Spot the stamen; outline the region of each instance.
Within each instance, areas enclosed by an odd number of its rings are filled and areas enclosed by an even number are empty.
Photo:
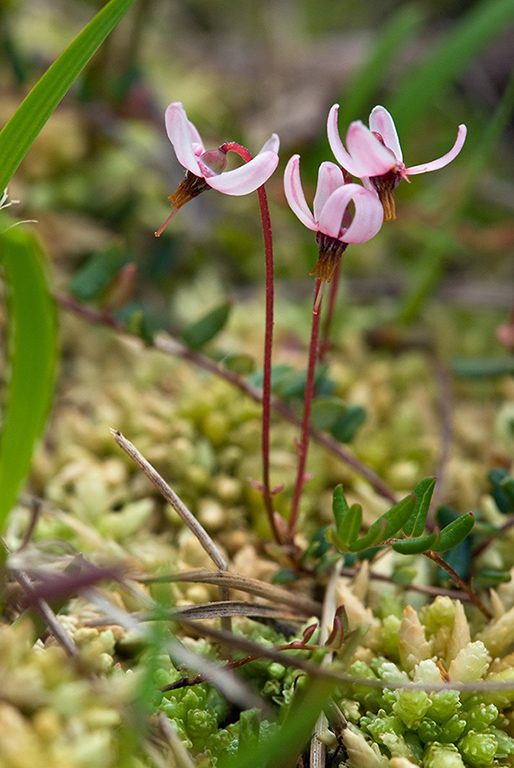
[[[170,222],[174,217],[178,211],[180,209],[178,208],[174,208],[162,226],[154,233],[156,237],[159,237],[166,228]]]
[[[384,221],[395,220],[396,218],[394,192],[396,187],[399,183],[403,176],[402,172],[394,169],[385,174],[377,176],[370,177],[370,181],[373,185],[377,192],[384,209]]]
[[[343,242],[324,233],[318,231],[316,235],[316,240],[319,250],[319,258],[314,268],[310,274],[315,275],[317,279],[329,283],[331,282],[335,268],[339,262],[343,253],[346,249],[348,244]]]
[[[197,176],[189,171],[186,171],[185,179],[179,185],[176,191],[168,197],[173,210],[165,222],[155,234],[158,238],[182,206],[203,192],[211,188],[203,178]]]

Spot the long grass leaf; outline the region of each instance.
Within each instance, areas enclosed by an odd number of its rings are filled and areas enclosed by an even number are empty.
[[[55,306],[49,291],[41,252],[33,236],[16,226],[0,234],[0,263],[3,269],[7,292],[8,324],[9,339],[8,348],[9,361],[8,390],[4,397],[3,423],[0,438],[0,532],[3,528],[7,515],[14,504],[23,481],[27,473],[34,447],[42,432],[51,403],[57,358],[57,328]]]
[[[35,139],[78,75],[101,44],[130,7],[136,0],[110,0],[79,34],[50,67],[35,85],[0,133],[0,191],[6,188],[16,170]]]
[[[367,114],[374,105],[376,94],[384,84],[384,79],[387,74],[388,68],[394,61],[399,51],[410,41],[419,28],[423,20],[419,7],[413,4],[409,4],[398,9],[370,45],[369,55],[353,77],[340,96],[341,104],[339,115],[340,126],[344,126],[359,118],[364,120]]]
[[[410,69],[402,80],[395,85],[395,94],[389,99],[388,106],[393,114],[400,136],[404,135],[416,120],[424,117],[440,95],[474,58],[478,56],[495,37],[503,33],[514,20],[514,0],[484,0],[478,4],[474,4],[468,12],[431,51],[430,56],[417,66]]]

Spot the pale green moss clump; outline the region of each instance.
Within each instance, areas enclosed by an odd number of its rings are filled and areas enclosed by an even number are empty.
[[[405,609],[396,634],[396,664],[383,656],[376,656],[363,647],[358,653],[361,658],[351,665],[350,672],[359,679],[369,679],[380,684],[374,688],[356,684],[347,689],[340,705],[349,721],[349,732],[342,737],[348,752],[347,768],[391,766],[421,766],[425,768],[505,767],[514,765],[514,739],[511,734],[511,711],[514,700],[514,690],[473,691],[473,683],[514,681],[513,656],[493,661],[490,648],[500,649],[504,654],[511,642],[501,645],[494,625],[506,625],[509,612],[493,621],[481,633],[482,640],[470,641],[470,631],[461,604],[444,597],[438,597],[418,615],[410,606]],[[424,683],[424,689],[394,688],[387,684],[403,683]],[[460,691],[452,688],[452,683],[469,683],[468,690]],[[392,623],[387,621],[388,647],[392,646]],[[443,690],[429,691],[430,684],[444,685]]]

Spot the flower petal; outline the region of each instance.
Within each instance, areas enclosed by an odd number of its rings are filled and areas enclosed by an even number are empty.
[[[388,110],[379,105],[374,107],[370,115],[369,122],[370,131],[379,133],[382,137],[386,146],[393,152],[398,162],[402,162],[403,156],[395,124]]]
[[[223,193],[236,196],[244,195],[254,191],[265,183],[276,169],[279,159],[277,153],[270,150],[268,150],[260,153],[249,162],[235,169],[205,179],[208,185]]]
[[[352,175],[359,176],[359,171],[354,164],[352,158],[345,149],[340,137],[338,127],[338,114],[339,104],[334,104],[330,110],[327,122],[327,133],[330,147],[336,159],[340,165]]]
[[[286,198],[291,209],[303,224],[310,229],[315,231],[318,229],[313,216],[306,202],[301,182],[299,167],[300,156],[297,154],[291,157],[286,166],[284,173],[284,189]]]
[[[450,151],[438,159],[424,164],[410,167],[406,169],[406,174],[411,175],[418,174],[440,169],[444,167],[452,161],[458,155],[462,148],[466,139],[467,129],[465,125],[461,124],[459,127],[456,142]]]
[[[278,153],[280,145],[280,140],[277,134],[273,133],[269,139],[265,143],[259,153],[260,154],[266,151],[272,151]]]
[[[167,107],[165,115],[165,123],[168,136],[174,148],[177,158],[182,166],[183,166],[194,174],[201,177],[202,173],[199,167],[193,144],[202,144],[200,137],[196,129],[188,120],[184,108],[180,102],[173,102]]]
[[[336,164],[329,162],[323,162],[320,166],[318,174],[318,179],[316,191],[313,203],[314,215],[314,219],[317,221],[324,206],[331,194],[337,189],[345,183],[343,174],[341,170]]]
[[[370,239],[379,231],[383,221],[383,208],[376,194],[357,184],[346,184],[335,191],[330,197],[324,207],[318,223],[320,231],[344,242],[351,243],[362,243]],[[346,231],[341,234],[341,224],[344,213],[352,200],[355,205],[355,214],[352,222]]]
[[[342,238],[345,242],[352,243],[361,243],[366,242],[375,236],[379,231],[382,225],[384,217],[384,209],[376,192],[368,190],[356,184],[357,188],[352,198],[355,206],[355,210],[353,221],[344,234]]]
[[[360,177],[383,175],[395,167],[397,161],[393,152],[382,144],[361,121],[355,121],[350,124],[346,137],[346,143],[354,165],[358,172],[353,175]]]

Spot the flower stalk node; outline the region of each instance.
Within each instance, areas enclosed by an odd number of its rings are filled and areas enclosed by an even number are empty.
[[[185,178],[180,183],[176,191],[168,197],[172,207],[177,210],[181,208],[185,204],[210,188],[205,179],[194,175],[191,171],[186,171]]]
[[[384,221],[390,221],[396,219],[395,201],[394,192],[396,188],[402,179],[402,172],[393,169],[384,174],[370,177],[370,183],[377,192],[384,209]]]
[[[315,275],[317,279],[330,283],[332,279],[334,272],[348,244],[329,235],[319,231],[316,234],[316,240],[319,250],[319,257],[317,263],[309,275]]]

